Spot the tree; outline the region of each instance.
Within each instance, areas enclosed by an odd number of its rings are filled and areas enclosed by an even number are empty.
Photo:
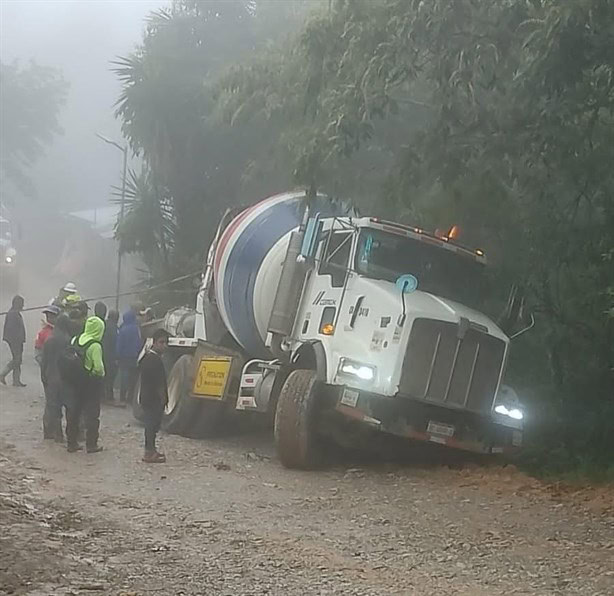
[[[139,253],[150,273],[157,277],[164,277],[172,267],[171,260],[172,249],[175,243],[176,227],[172,202],[162,189],[156,186],[150,173],[144,171],[139,174],[131,170],[128,174],[124,198],[124,216],[121,223],[116,229],[116,237],[120,244],[120,250],[125,253]],[[116,203],[122,203],[122,189],[116,188],[114,194]]]
[[[52,68],[41,66],[32,62],[25,68],[15,62],[10,64],[0,63],[0,112],[1,130],[0,139],[1,171],[3,179],[9,180],[25,193],[32,196],[35,192],[28,177],[28,170],[32,164],[44,154],[45,149],[52,141],[54,136],[61,133],[59,122],[59,115],[66,98],[68,87],[60,72]]]
[[[236,1],[206,2],[181,1],[151,15],[142,44],[131,55],[117,60],[115,69],[123,88],[117,104],[117,116],[121,119],[123,131],[133,150],[143,156],[155,186],[163,190],[171,203],[178,232],[173,246],[174,262],[189,271],[196,270],[201,264],[207,244],[206,239],[212,237],[220,214],[227,205],[241,202],[242,174],[248,166],[251,155],[258,153],[264,130],[256,124],[243,126],[240,131],[229,130],[218,117],[215,95],[218,75],[231,63],[266,45],[275,31],[273,25],[294,14],[299,3]]]

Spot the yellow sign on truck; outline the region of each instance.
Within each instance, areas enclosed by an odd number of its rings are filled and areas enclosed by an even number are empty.
[[[228,357],[205,357],[200,360],[193,387],[193,395],[217,399],[222,399],[225,391],[231,363],[232,359]]]

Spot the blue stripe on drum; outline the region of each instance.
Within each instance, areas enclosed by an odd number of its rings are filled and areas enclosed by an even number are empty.
[[[230,327],[235,337],[250,356],[266,358],[269,354],[255,324],[253,299],[255,283],[262,262],[271,249],[287,232],[300,224],[299,198],[286,202],[278,203],[267,209],[252,220],[238,235],[231,249],[225,265],[224,282],[224,301]]]
[[[257,329],[254,314],[254,290],[257,277],[264,258],[273,247],[286,233],[300,225],[304,208],[304,194],[272,205],[254,217],[230,244],[227,248],[230,252],[224,268],[223,295],[230,329],[235,338],[252,357],[268,358],[270,355]],[[330,205],[327,201],[318,201],[317,211],[330,213]]]

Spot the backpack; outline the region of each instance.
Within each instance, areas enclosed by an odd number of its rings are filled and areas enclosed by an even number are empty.
[[[91,376],[89,371],[85,368],[85,355],[90,346],[100,342],[96,340],[91,340],[82,345],[78,345],[79,337],[78,335],[74,342],[65,347],[58,357],[58,370],[63,381],[70,384],[79,384],[87,380]]]

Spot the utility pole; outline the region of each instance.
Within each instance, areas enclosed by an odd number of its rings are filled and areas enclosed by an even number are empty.
[[[118,223],[121,225],[123,223],[125,208],[125,199],[127,176],[127,169],[128,147],[127,142],[123,146],[118,143],[96,132],[96,136],[106,143],[115,147],[123,152],[123,166],[121,192],[120,207],[120,211]],[[117,255],[117,266],[115,310],[119,310],[119,296],[121,292],[121,277],[122,257],[121,248],[118,242]]]

